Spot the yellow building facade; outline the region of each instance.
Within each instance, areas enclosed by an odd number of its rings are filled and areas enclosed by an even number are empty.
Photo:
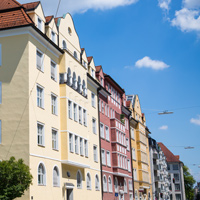
[[[149,149],[148,136],[150,133],[147,127],[146,126],[146,120],[144,115],[141,111],[141,109],[138,95],[127,95],[127,106],[132,113],[132,116],[130,120],[130,133],[131,137],[132,159],[133,176],[134,180],[134,192],[135,200],[142,199],[152,199],[152,190],[151,175],[150,162]]]
[[[23,18],[17,26],[12,26],[0,30],[0,83],[1,88],[0,115],[1,128],[0,133],[0,160],[8,159],[12,156],[23,159],[30,168],[33,176],[33,183],[30,188],[21,199],[28,200],[42,200],[46,199],[53,200],[74,200],[101,199],[101,186],[98,119],[97,90],[99,86],[95,79],[95,67],[91,64],[89,69],[88,62],[85,50],[80,48],[79,38],[74,27],[73,21],[70,15],[66,14],[61,18],[54,19],[53,16],[45,17],[42,7],[40,2],[25,4],[21,6],[14,1],[8,1],[12,7],[12,11],[6,8],[2,15],[15,10],[16,14]]]

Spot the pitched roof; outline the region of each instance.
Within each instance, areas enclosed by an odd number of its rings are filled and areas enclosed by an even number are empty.
[[[34,2],[23,4],[24,8],[25,6],[26,11],[34,10],[39,4],[41,2],[39,1],[35,2]]]
[[[11,9],[14,8],[19,8],[23,6],[18,2],[14,0],[0,0],[0,11],[5,10]]]
[[[95,66],[96,70],[96,72],[99,72],[101,70],[102,66],[100,64],[99,66]]]
[[[166,157],[167,162],[182,162],[179,160],[179,156],[173,154],[163,143],[159,142],[158,143],[158,144]]]
[[[130,107],[130,105],[131,101],[126,101],[126,106],[129,107]]]
[[[33,23],[26,13],[25,13],[23,8],[19,9],[13,10],[6,12],[0,13],[0,29],[10,28],[13,27],[24,26],[29,24],[33,24]]]
[[[88,63],[89,65],[90,63],[93,58],[93,56],[89,56],[91,57],[87,57]]]
[[[46,23],[46,25],[49,24],[54,16],[53,15],[45,17],[46,21],[45,25]]]

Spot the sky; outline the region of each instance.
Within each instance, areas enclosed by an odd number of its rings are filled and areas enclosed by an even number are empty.
[[[200,0],[88,0],[61,0],[57,16],[61,16],[65,13],[69,12],[72,14],[77,32],[79,36],[81,47],[85,47],[87,56],[93,56],[95,65],[102,65],[104,72],[112,76],[128,94],[138,94],[142,109],[146,116],[147,125],[151,132],[151,137],[164,144],[176,155],[180,155],[180,159],[184,164],[188,166],[196,181],[200,181],[200,159],[199,155],[200,149],[200,58]],[[46,16],[51,15],[55,15],[59,0],[41,0],[44,10]],[[157,113],[164,110],[173,111],[175,114],[167,115],[158,115]],[[32,2],[34,0],[19,0],[20,3]],[[195,149],[184,149],[188,146],[192,146]]]

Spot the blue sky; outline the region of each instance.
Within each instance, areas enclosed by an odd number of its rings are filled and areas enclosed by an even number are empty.
[[[199,156],[200,148],[200,107],[200,92],[199,88],[200,84],[200,55],[200,0],[137,0],[101,0],[62,0],[58,16],[71,11],[80,40],[81,46],[86,49],[87,56],[93,56],[96,65],[102,65],[105,73],[110,74],[125,90],[127,94],[138,94],[140,99],[143,112],[146,114],[147,125],[152,133],[151,136],[159,142],[163,142],[175,155],[180,155],[180,159],[189,167],[196,180],[200,182],[200,160]],[[46,0],[41,0],[46,15],[55,14],[58,1],[51,0],[51,4]],[[165,115],[161,116],[156,113],[163,110],[170,110],[174,111],[174,115]],[[196,148],[189,150],[184,149],[184,146],[193,146]],[[27,0],[21,0],[20,3],[31,2]]]

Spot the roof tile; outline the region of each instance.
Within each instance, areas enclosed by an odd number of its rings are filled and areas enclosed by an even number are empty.
[[[34,2],[23,4],[23,6],[24,6],[26,10],[33,10],[37,7],[40,2],[41,1],[36,1],[38,2]]]
[[[22,5],[16,1],[14,0],[0,0],[0,11],[9,9],[22,7]]]

